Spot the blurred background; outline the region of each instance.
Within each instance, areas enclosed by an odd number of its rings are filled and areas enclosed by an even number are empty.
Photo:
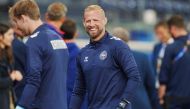
[[[152,51],[153,46],[157,41],[157,40],[154,33],[154,26],[159,20],[168,19],[171,15],[178,14],[182,15],[185,18],[187,26],[187,29],[190,30],[190,25],[189,21],[190,15],[190,0],[36,0],[40,6],[41,14],[42,19],[44,19],[44,15],[49,4],[53,2],[58,1],[62,2],[67,5],[68,9],[68,14],[66,15],[77,22],[79,36],[77,40],[78,45],[81,47],[88,43],[88,37],[86,33],[83,28],[82,22],[82,18],[83,10],[87,5],[94,4],[98,4],[102,6],[105,10],[106,14],[108,18],[107,30],[110,32],[113,27],[119,26],[127,28],[130,32],[132,42],[130,42],[132,48],[137,49],[144,52],[148,52]],[[8,20],[8,10],[16,0],[0,0],[0,21],[3,22],[7,22]]]

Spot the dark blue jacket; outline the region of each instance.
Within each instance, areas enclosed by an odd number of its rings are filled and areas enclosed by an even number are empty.
[[[19,105],[27,109],[34,109],[32,108],[39,109],[67,109],[67,95],[66,90],[67,92],[66,85],[67,70],[68,64],[68,51],[66,45],[60,36],[55,32],[48,28],[48,27],[45,23],[37,28],[29,38],[26,44],[27,46],[27,62],[26,67],[27,65],[26,84],[23,93],[18,105]]]
[[[76,71],[77,73],[76,68],[77,70],[76,65],[76,59],[79,52],[79,50],[78,46],[74,43],[66,43],[67,47],[68,47],[69,55],[69,62],[68,66],[67,79],[67,86],[68,94],[67,92],[68,96],[68,103],[69,105],[70,98],[73,90],[74,84],[76,77]]]
[[[11,94],[10,93],[14,94],[12,92],[12,85],[13,81],[11,79],[9,74],[12,69],[13,65],[11,64],[10,63],[8,59],[7,52],[5,49],[0,48],[1,52],[0,67],[0,109],[10,109],[10,98],[14,97],[9,95]]]
[[[190,72],[190,50],[187,51],[181,58],[176,61],[173,61],[183,48],[187,40],[188,36],[181,36],[183,37],[176,38],[173,44],[167,46],[165,55],[161,69],[160,78],[160,83],[166,85],[167,87],[166,93],[168,97],[169,96],[184,98],[188,98],[188,102],[190,98],[190,87],[187,86],[189,86]]]
[[[12,43],[13,53],[14,57],[15,67],[13,67],[17,70],[21,71],[21,72],[23,75],[25,71],[26,59],[26,45],[15,37]]]
[[[13,49],[14,63],[15,63],[14,66],[15,64],[14,69],[17,70],[18,70],[22,73],[23,77],[26,77],[25,76],[26,68],[26,45],[15,37],[12,44]],[[19,82],[15,82],[17,83],[14,85],[15,92],[18,100],[21,96],[22,92],[24,88],[25,80],[25,78],[24,78],[23,79],[23,80]]]
[[[91,109],[116,109],[119,103],[123,98],[128,100],[131,101],[133,95],[140,81],[140,76],[133,56],[128,46],[122,41],[121,40],[106,33],[103,38],[99,41],[95,42],[91,42],[85,47],[81,50],[77,59],[78,72],[73,93],[71,100],[70,107],[70,109],[79,109],[77,108],[81,106],[82,101],[87,89],[88,97],[88,108]]]
[[[133,100],[132,101],[132,108],[135,109],[161,109],[161,106],[160,106],[158,97],[155,85],[155,76],[152,65],[151,65],[147,55],[141,52],[135,51],[133,51],[133,54],[136,61],[137,65],[138,66],[142,81],[140,85],[137,89],[137,91],[135,95]]]
[[[74,84],[76,77],[77,70],[76,59],[79,52],[79,49],[77,45],[73,42],[68,42],[70,43],[66,43],[67,47],[68,47],[69,55],[69,62],[68,66],[67,79],[67,91],[68,89],[67,93],[68,97],[67,95],[68,104],[69,106],[70,102],[70,101],[72,93],[74,86]],[[87,104],[88,106],[87,101],[87,100],[86,97],[81,108],[82,109],[87,109]]]

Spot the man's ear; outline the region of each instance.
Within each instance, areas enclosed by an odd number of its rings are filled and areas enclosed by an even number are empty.
[[[20,20],[23,22],[27,22],[29,17],[25,15],[21,15]]]
[[[104,24],[105,25],[106,25],[108,20],[107,21],[107,17],[105,17],[104,21],[105,19]]]
[[[83,18],[83,25],[85,28],[85,20]]]
[[[0,42],[4,41],[3,40],[3,35],[0,34]]]
[[[62,17],[60,20],[63,24],[64,22],[67,18],[68,17]]]
[[[48,13],[45,13],[45,21],[47,22],[49,20]]]

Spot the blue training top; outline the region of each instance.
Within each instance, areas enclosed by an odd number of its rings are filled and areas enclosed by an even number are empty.
[[[79,52],[79,49],[77,45],[73,42],[71,43],[66,43],[67,47],[68,47],[69,55],[69,62],[68,66],[67,79],[67,87],[68,93],[67,91],[68,97],[67,95],[68,105],[70,102],[70,100],[74,85],[74,84],[76,77],[77,68],[76,67],[76,58]]]
[[[133,56],[129,48],[125,42],[121,41],[119,38],[113,37],[107,33],[106,33],[103,38],[99,41],[95,42],[91,42],[85,47],[81,50],[77,59],[77,61],[78,71],[74,89],[69,108],[72,109],[77,109],[79,108],[81,104],[86,91],[87,89],[88,97],[88,108],[91,109],[116,109],[120,101],[124,98],[130,101],[131,101],[133,95],[140,80],[140,77],[138,69]]]
[[[30,109],[36,108],[41,109],[67,109],[67,103],[66,82],[68,62],[69,57],[68,56],[68,51],[65,43],[59,35],[48,27],[47,24],[43,24],[35,30],[31,36],[29,38],[26,44],[27,46],[27,61],[26,84],[21,98],[18,104],[19,105],[25,108]]]

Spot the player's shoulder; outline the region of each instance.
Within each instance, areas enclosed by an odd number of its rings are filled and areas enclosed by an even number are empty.
[[[91,44],[88,44],[86,45],[82,48],[80,49],[79,54],[80,55],[84,53],[89,49],[90,45]]]
[[[167,45],[167,50],[173,50],[179,47],[180,43],[179,45],[179,42],[176,41],[172,43]]]
[[[35,39],[41,37],[51,35],[55,33],[47,28],[43,28],[45,29],[41,29],[37,30],[30,35],[29,38]]]
[[[33,32],[30,36],[29,34],[28,38],[26,42],[26,45],[36,45],[39,39],[40,35],[40,31],[37,31]]]
[[[125,42],[121,39],[115,36],[109,34],[108,37],[108,45],[111,47],[115,47],[113,48],[117,47],[115,48],[122,47],[126,47],[127,46],[126,42]]]
[[[123,41],[119,38],[107,32],[106,34],[107,40],[108,42],[115,43],[122,43]]]

